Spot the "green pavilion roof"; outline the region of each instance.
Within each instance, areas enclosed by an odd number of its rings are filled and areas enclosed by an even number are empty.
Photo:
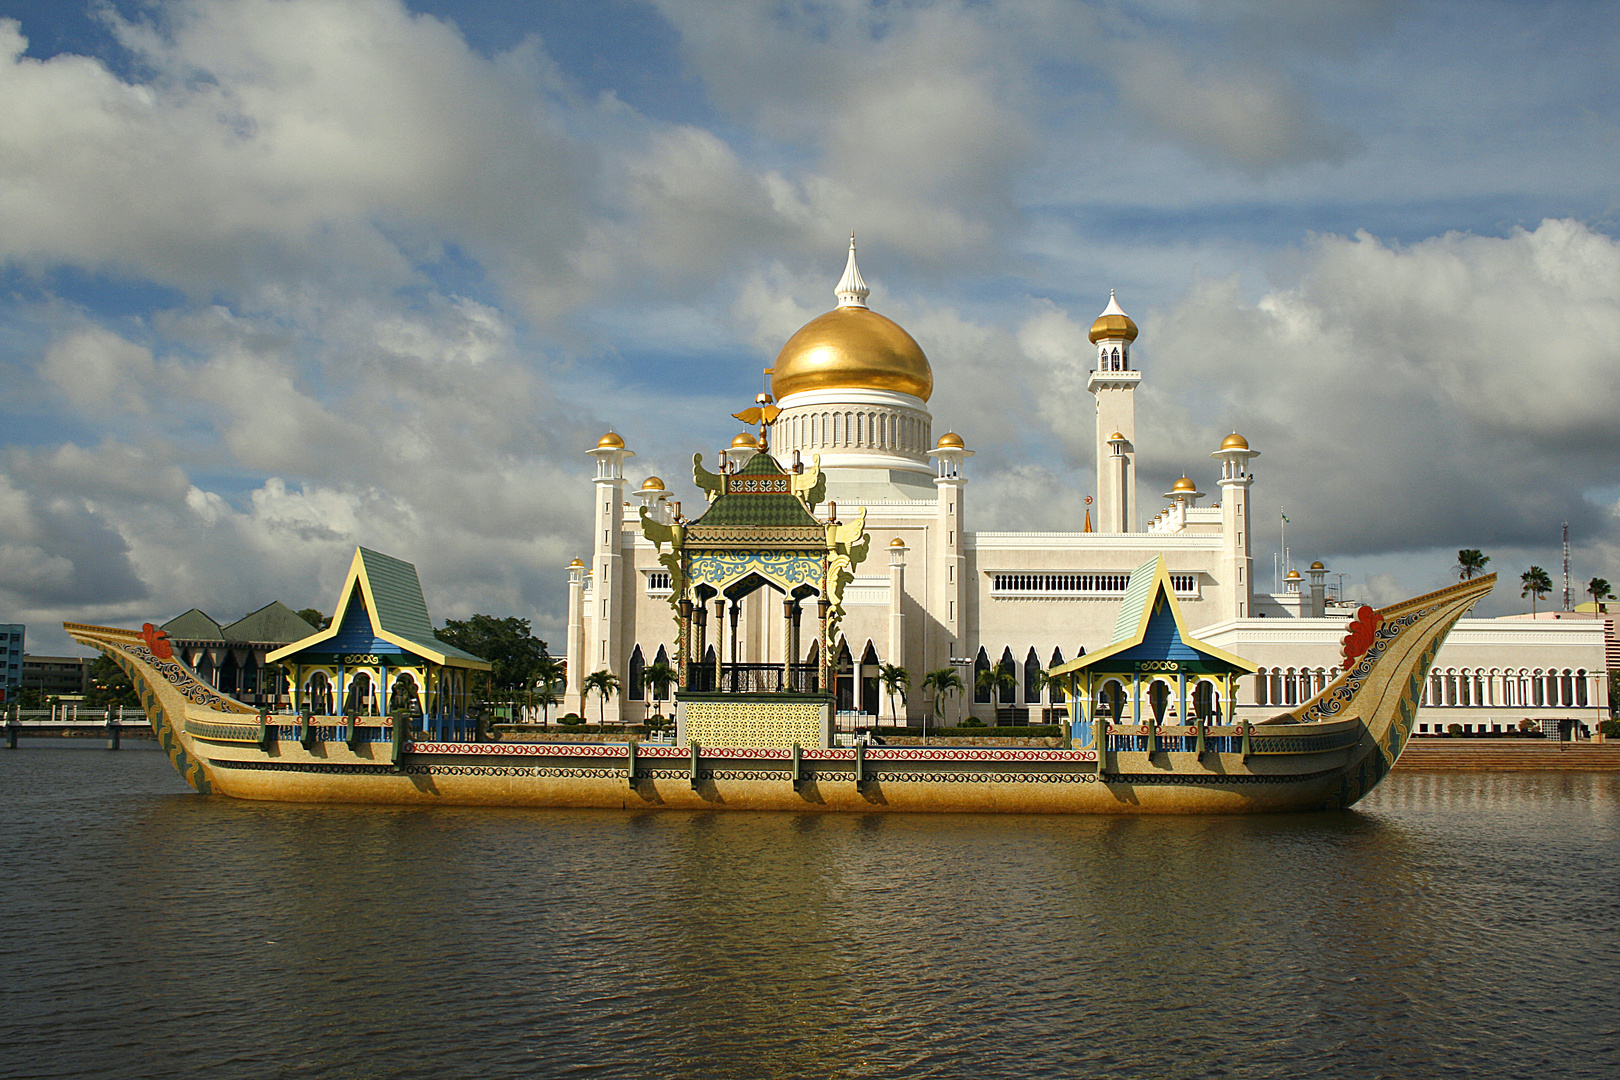
[[[279,601],[274,601],[264,607],[223,628],[221,632],[226,640],[271,643],[286,643],[300,640],[317,632],[318,628],[309,624],[291,609]]]
[[[384,650],[389,646],[442,665],[489,670],[489,662],[439,640],[434,634],[416,568],[413,564],[358,546],[330,627],[268,654],[267,661],[293,659],[304,653],[367,652]]]
[[[165,631],[171,640],[191,640],[206,641],[225,640],[220,624],[199,609],[193,608],[163,624],[159,629]]]
[[[1253,673],[1257,666],[1251,662],[1202,642],[1188,633],[1163,556],[1155,556],[1133,571],[1118,612],[1113,639],[1110,645],[1051,669],[1052,678],[1084,671],[1118,673],[1140,670],[1142,664],[1166,664],[1175,666],[1159,670],[1187,670],[1205,673]]]
[[[692,524],[706,526],[755,526],[772,528],[795,527],[821,528],[821,524],[792,491],[791,478],[768,452],[760,452],[753,455],[737,472],[724,475],[725,489]]]

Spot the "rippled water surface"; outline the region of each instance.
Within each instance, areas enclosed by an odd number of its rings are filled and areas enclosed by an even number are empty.
[[[0,753],[0,905],[0,1076],[387,1076],[816,1077],[879,1076],[1607,1077],[1620,1076],[1620,777],[1577,774],[1395,774],[1352,814],[1203,819],[419,810],[253,804],[192,797],[150,743],[121,752],[40,742]]]

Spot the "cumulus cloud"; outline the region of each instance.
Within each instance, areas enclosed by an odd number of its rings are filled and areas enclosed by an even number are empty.
[[[1551,540],[1566,519],[1588,538],[1608,537],[1614,528],[1586,493],[1613,484],[1614,414],[1620,393],[1611,377],[1620,359],[1620,243],[1573,221],[1550,220],[1500,237],[1448,234],[1405,247],[1368,236],[1319,236],[1299,252],[1290,283],[1249,304],[1234,281],[1204,282],[1154,325],[1153,358],[1142,392],[1151,438],[1143,438],[1144,458],[1167,477],[1179,462],[1204,456],[1228,426],[1240,427],[1263,456],[1257,460],[1257,506],[1286,505],[1300,543],[1341,554],[1451,547],[1526,547]]]

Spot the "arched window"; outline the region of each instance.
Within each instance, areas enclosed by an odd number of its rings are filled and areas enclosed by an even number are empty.
[[[628,667],[626,693],[627,699],[631,701],[644,701],[646,697],[644,677],[645,671],[645,664],[641,646],[637,643],[632,652]]]
[[[403,712],[412,717],[420,716],[422,711],[418,695],[417,682],[411,673],[407,672],[397,676],[394,680],[390,695],[389,710],[390,714]]]
[[[1149,710],[1154,719],[1155,723],[1162,723],[1166,714],[1171,695],[1169,685],[1162,679],[1155,679],[1149,686],[1147,695]]]
[[[1214,684],[1207,681],[1200,681],[1195,687],[1192,698],[1192,708],[1194,715],[1207,721],[1218,715],[1217,702],[1218,695]]]
[[[1123,683],[1116,679],[1109,679],[1099,688],[1095,705],[1096,715],[1114,722],[1120,722],[1125,712],[1126,695]]]
[[[1065,704],[1068,700],[1062,679],[1055,679],[1048,684],[1048,690],[1051,702],[1055,705]],[[1054,669],[1064,662],[1060,648],[1054,647],[1048,670]]]
[[[1123,370],[1121,364],[1120,350],[1116,347],[1112,352],[1112,369],[1116,371]]]
[[[304,688],[305,702],[308,706],[312,715],[328,716],[332,714],[332,694],[330,681],[325,672],[316,671],[307,680]]]
[[[1028,651],[1025,660],[1024,682],[1025,700],[1028,704],[1040,702],[1041,694],[1040,678],[1041,666],[1038,655],[1032,645]]]
[[[368,673],[362,671],[351,675],[345,696],[344,715],[349,716],[370,715],[371,681]]]
[[[999,670],[1006,677],[1000,681],[997,696],[1000,704],[1007,705],[1015,703],[1017,692],[1017,678],[1016,663],[1009,646],[1005,648],[998,665]]]
[[[669,686],[661,685],[652,688],[652,696],[654,700],[661,701],[667,700],[669,696]],[[667,667],[669,663],[668,653],[665,646],[661,644],[655,656],[654,664]]]
[[[1588,707],[1588,684],[1587,673],[1585,669],[1576,670],[1574,677],[1575,706],[1583,708]]]
[[[973,694],[973,699],[976,704],[990,704],[992,695],[989,689],[980,685],[979,675],[990,670],[990,664],[986,650],[981,646],[975,658],[973,669],[973,681],[969,688]]]
[[[853,711],[855,707],[855,674],[853,660],[846,640],[842,640],[836,654],[837,708],[841,711]]]

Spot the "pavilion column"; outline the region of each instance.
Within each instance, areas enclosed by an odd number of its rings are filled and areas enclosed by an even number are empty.
[[[830,676],[830,655],[833,647],[828,639],[828,625],[830,610],[830,600],[824,595],[818,600],[819,638],[818,658],[819,670],[818,675],[821,692],[835,692]]]
[[[725,640],[724,635],[725,599],[723,594],[715,597],[715,616],[716,630],[714,646],[715,654],[714,682],[713,689],[718,692],[721,688],[724,666]]]
[[[789,614],[790,621],[789,632],[789,664],[802,663],[802,651],[801,628],[802,606],[800,601],[795,600],[791,606]]]
[[[684,691],[689,688],[688,680],[691,669],[691,654],[693,646],[693,605],[691,599],[682,597],[678,605],[679,637],[677,651],[677,688]]]
[[[1178,718],[1181,727],[1190,726],[1188,722],[1188,705],[1186,671],[1178,671],[1178,689],[1179,707]]]
[[[790,595],[783,598],[783,675],[782,690],[792,691],[792,667],[795,661],[796,631],[796,602]]]
[[[742,597],[730,604],[729,615],[729,653],[730,663],[734,666],[741,662],[739,647],[739,626],[742,603]]]

